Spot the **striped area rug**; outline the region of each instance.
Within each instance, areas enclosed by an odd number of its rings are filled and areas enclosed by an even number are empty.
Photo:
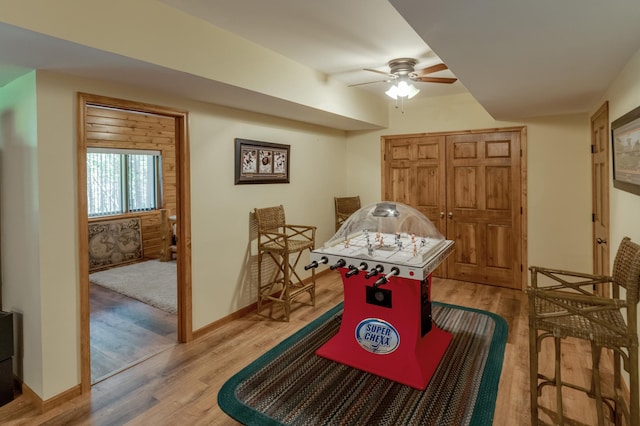
[[[507,325],[503,318],[488,312],[433,302],[433,318],[438,327],[453,334],[453,339],[426,389],[421,391],[315,355],[315,351],[338,331],[342,308],[340,304],[281,343],[228,380],[218,393],[218,404],[227,414],[243,424],[256,425],[491,425],[493,417],[507,334]]]

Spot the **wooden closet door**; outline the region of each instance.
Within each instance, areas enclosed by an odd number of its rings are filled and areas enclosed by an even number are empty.
[[[384,190],[384,200],[395,201],[414,207],[428,218],[442,234],[446,236],[446,222],[445,209],[446,205],[445,152],[445,136],[414,136],[387,141],[385,152],[386,160]],[[446,277],[446,263],[433,272],[435,276]]]
[[[520,217],[522,213],[520,195],[520,133],[514,132],[452,135],[446,137],[447,159],[447,238],[455,241],[455,251],[447,260],[449,278],[521,289]]]

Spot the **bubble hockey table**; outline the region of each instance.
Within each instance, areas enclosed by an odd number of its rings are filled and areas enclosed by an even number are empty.
[[[432,321],[430,291],[432,271],[453,251],[453,241],[416,237],[405,234],[374,234],[365,232],[342,243],[313,250],[310,256],[312,263],[309,267],[327,264],[341,273],[344,290],[344,308],[340,328],[337,334],[316,351],[317,355],[421,390],[425,389],[444,354],[452,338],[451,334],[438,328]]]

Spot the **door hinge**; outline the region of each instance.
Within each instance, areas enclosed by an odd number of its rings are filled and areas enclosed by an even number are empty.
[[[592,154],[595,153],[595,145],[591,145],[591,152]]]
[[[520,214],[523,214],[523,207],[520,207]]]
[[[520,271],[523,272],[523,266],[524,265],[520,264]]]
[[[595,222],[596,221],[596,217],[595,213],[592,213],[592,222]]]

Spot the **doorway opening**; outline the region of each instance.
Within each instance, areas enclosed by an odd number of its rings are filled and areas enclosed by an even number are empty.
[[[158,106],[87,94],[79,93],[78,182],[80,307],[81,319],[81,387],[83,392],[90,390],[92,384],[129,367],[179,342],[191,341],[191,290],[190,217],[188,143],[186,128],[187,112]],[[169,227],[166,217],[173,218],[174,226]],[[174,246],[175,258],[167,251]],[[146,191],[144,185],[154,189]]]

